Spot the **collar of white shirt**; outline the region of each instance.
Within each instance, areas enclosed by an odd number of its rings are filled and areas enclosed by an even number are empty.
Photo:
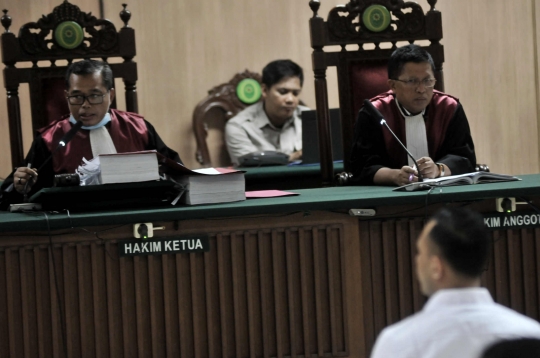
[[[258,128],[263,128],[267,126],[277,131],[280,131],[291,126],[295,126],[295,116],[299,110],[298,106],[294,112],[292,117],[280,128],[275,127],[270,121],[264,109],[264,102],[260,101],[257,105],[257,112],[254,118],[254,122]]]
[[[436,292],[430,297],[423,309],[426,312],[437,310],[444,306],[446,306],[480,304],[488,304],[494,302],[488,290],[482,287],[474,287],[470,288],[443,289]]]

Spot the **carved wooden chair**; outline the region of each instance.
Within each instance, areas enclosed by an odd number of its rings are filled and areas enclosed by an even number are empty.
[[[421,44],[432,56],[435,64],[436,90],[444,91],[443,65],[444,59],[444,49],[440,41],[442,37],[442,28],[441,13],[435,9],[436,0],[427,0],[431,7],[426,14],[416,2],[400,0],[351,0],[345,5],[338,5],[330,11],[326,21],[318,15],[320,0],[311,0],[309,4],[313,12],[313,16],[310,20],[311,45],[313,49],[312,60],[315,79],[316,102],[318,121],[319,145],[323,185],[330,185],[333,180],[332,148],[330,135],[326,73],[328,67],[337,67],[339,98],[341,113],[344,166],[346,172],[350,171],[350,164],[349,160],[353,139],[352,135],[356,116],[364,99],[372,97],[389,89],[387,85],[387,63],[391,54],[397,47],[420,40],[427,40],[428,45]],[[324,51],[325,46],[341,46],[340,51]]]
[[[222,166],[232,165],[224,141],[218,144],[218,150],[219,158],[210,158],[210,153],[207,141],[209,127],[214,127],[223,132],[226,122],[248,106],[261,100],[261,75],[257,73],[251,72],[246,69],[244,72],[236,74],[231,80],[226,83],[216,86],[208,92],[208,96],[199,102],[195,108],[193,114],[193,128],[195,135],[197,147],[196,154],[196,159],[203,167]]]
[[[20,28],[18,37],[9,30],[12,20],[5,9],[1,21],[5,30],[0,39],[1,43],[4,80],[6,90],[11,148],[11,159],[14,166],[20,164],[24,159],[22,135],[22,122],[18,92],[20,83],[28,83],[30,91],[32,126],[34,131],[57,119],[61,116],[69,113],[64,94],[64,77],[68,66],[57,66],[56,61],[67,60],[68,65],[75,59],[95,58],[107,61],[111,58],[123,58],[123,62],[110,65],[116,78],[122,78],[125,84],[127,111],[138,112],[136,88],[137,74],[137,65],[133,60],[136,53],[134,30],[127,25],[131,16],[124,3],[120,16],[125,25],[118,32],[113,23],[105,19],[98,19],[90,13],[82,12],[79,7],[64,0],[62,4],[54,8],[50,14],[42,16],[38,21],[26,23]],[[27,68],[19,68],[15,65],[26,62],[33,65]],[[111,105],[116,108],[116,102]]]

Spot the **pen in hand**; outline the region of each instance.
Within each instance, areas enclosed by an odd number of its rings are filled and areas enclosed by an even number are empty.
[[[30,177],[26,182],[24,185],[23,194],[24,202],[27,203],[28,201],[28,185],[30,182],[31,179],[33,182],[33,177],[31,174]],[[30,161],[27,165],[27,168],[31,169],[32,166]]]

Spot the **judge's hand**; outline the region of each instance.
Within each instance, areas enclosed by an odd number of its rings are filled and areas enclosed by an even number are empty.
[[[36,181],[38,175],[36,170],[30,168],[24,167],[20,167],[13,173],[13,181],[15,190],[20,193],[24,195],[25,185],[28,192]]]
[[[394,179],[394,183],[398,186],[401,186],[409,184],[418,181],[418,176],[417,178],[418,173],[415,169],[409,166],[403,166],[397,173],[397,174]]]
[[[292,161],[300,160],[302,157],[302,150],[301,150],[293,152],[289,156],[289,162],[294,162]]]
[[[423,178],[429,178],[431,179],[436,178],[439,176],[440,172],[439,168],[435,163],[430,157],[423,157],[417,160],[417,162],[419,167],[418,169],[420,172]]]

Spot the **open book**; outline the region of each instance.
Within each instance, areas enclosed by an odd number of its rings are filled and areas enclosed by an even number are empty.
[[[517,177],[503,174],[499,174],[487,172],[475,172],[471,173],[468,173],[432,179],[424,179],[423,182],[418,182],[409,184],[393,189],[395,191],[407,191],[426,190],[435,187],[439,187],[459,185],[465,185],[500,182],[515,181],[522,180]]]

